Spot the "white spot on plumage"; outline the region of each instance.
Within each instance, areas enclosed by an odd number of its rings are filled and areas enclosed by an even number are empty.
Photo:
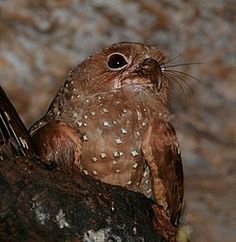
[[[96,157],[92,157],[92,161],[95,162],[97,161],[97,158]]]
[[[96,113],[95,111],[91,111],[90,113],[93,117],[94,115],[95,117]]]
[[[76,112],[72,114],[74,115],[71,117],[75,118],[78,118],[78,114]]]
[[[83,171],[85,175],[88,175],[89,174],[87,170],[85,168]]]
[[[121,128],[121,133],[123,134],[127,134],[127,130],[125,128]]]
[[[117,144],[121,144],[122,142],[120,138],[116,138],[115,141]]]
[[[93,170],[95,171],[92,171],[95,176],[98,174],[97,171]]]
[[[103,124],[105,127],[110,127],[110,125],[108,121],[104,121]]]
[[[103,112],[106,113],[110,112],[107,110],[109,109],[104,108],[103,107]]]
[[[148,194],[151,194],[152,192],[151,188],[150,190],[149,188],[147,191]]]
[[[113,152],[114,157],[121,157],[123,154],[123,152],[118,151],[114,151],[116,152]]]
[[[134,157],[138,155],[139,154],[136,150],[132,150],[134,151],[131,151],[131,155]]]
[[[88,139],[87,135],[84,135],[83,138],[84,141],[87,141]]]
[[[143,175],[145,179],[147,177],[149,172],[146,170],[145,170]]]
[[[123,154],[123,152],[119,152],[120,156],[124,155]]]
[[[77,123],[80,128],[83,124],[82,122],[78,121]]]
[[[138,118],[137,116],[138,121],[139,120],[143,119],[142,118],[142,114],[137,110],[136,110]]]
[[[126,183],[129,185],[133,184],[132,183],[132,181],[130,180]]]
[[[104,153],[104,152],[100,154],[101,158],[103,159],[107,156],[106,153]]]
[[[120,152],[117,151],[113,152],[114,157],[120,157],[119,153]]]

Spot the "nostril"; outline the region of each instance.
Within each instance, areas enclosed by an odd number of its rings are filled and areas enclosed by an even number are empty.
[[[154,59],[150,58],[146,58],[145,60],[144,58],[142,65],[143,63],[143,66],[149,67],[153,65],[155,61]]]
[[[143,63],[149,64],[150,63],[156,62],[156,60],[152,58],[145,58],[143,61]]]
[[[147,59],[144,59],[140,66],[142,70],[143,74],[152,74],[153,72],[157,72],[157,69],[159,72],[160,67],[159,63],[155,59],[149,58],[145,58]]]

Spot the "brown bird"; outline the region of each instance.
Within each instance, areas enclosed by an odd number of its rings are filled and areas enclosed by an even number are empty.
[[[154,199],[158,205],[162,206],[167,216],[172,223],[177,225],[181,211],[183,196],[183,174],[180,150],[174,129],[170,123],[169,103],[170,79],[168,72],[169,59],[157,48],[137,43],[124,42],[111,45],[95,53],[73,69],[68,75],[63,86],[59,91],[45,116],[31,128],[31,132],[35,148],[39,156],[48,162],[55,161],[62,166],[77,167],[86,174],[107,183],[122,186],[134,191],[140,192]]]

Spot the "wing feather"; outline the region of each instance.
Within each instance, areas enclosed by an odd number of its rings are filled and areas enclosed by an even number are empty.
[[[60,167],[64,167],[66,171],[66,167],[73,167],[73,165],[80,166],[81,146],[82,144],[79,132],[78,132],[69,124],[65,122],[57,120],[52,120],[47,123],[32,133],[32,136],[35,154],[39,156],[42,160],[49,164],[55,163]]]
[[[0,85],[0,159],[10,158],[18,155],[23,156],[27,155],[32,154],[32,143],[30,135],[27,129],[22,121],[19,116],[17,112]]]
[[[170,218],[171,222],[177,226],[181,212],[183,200],[183,195],[184,191],[183,186],[183,172],[181,156],[179,145],[177,140],[176,133],[173,127],[170,123],[162,121],[158,121],[154,120],[150,125],[146,133],[144,134],[142,142],[142,149],[147,163],[151,172],[151,175],[153,190],[154,197],[158,205],[163,206],[167,213]]]

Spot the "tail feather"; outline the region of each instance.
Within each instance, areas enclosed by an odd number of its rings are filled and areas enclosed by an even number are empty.
[[[23,156],[27,155],[32,154],[32,143],[30,135],[28,131],[11,102],[0,85],[0,159],[4,159],[9,158],[16,156]]]

